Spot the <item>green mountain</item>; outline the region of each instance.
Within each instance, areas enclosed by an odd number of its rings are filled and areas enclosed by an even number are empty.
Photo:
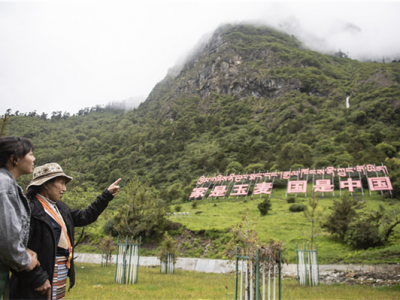
[[[400,197],[400,160],[398,154],[400,147],[400,63],[369,63],[312,51],[295,37],[268,27],[248,25],[226,25],[217,29],[208,42],[194,52],[181,68],[173,68],[162,81],[157,84],[147,99],[136,110],[124,111],[98,107],[84,109],[74,116],[55,111],[49,119],[34,112],[23,115],[12,115],[9,125],[9,134],[30,138],[35,146],[36,165],[57,161],[75,178],[73,185],[103,188],[116,178],[123,177],[122,186],[136,175],[143,181],[147,178],[161,193],[161,197],[168,202],[187,200],[196,180],[204,174],[234,173],[276,169],[285,170],[302,167],[345,166],[349,165],[383,163],[387,165],[394,189],[394,196]],[[346,97],[351,107],[346,108]]]

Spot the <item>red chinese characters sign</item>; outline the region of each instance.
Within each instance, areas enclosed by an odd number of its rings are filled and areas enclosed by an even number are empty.
[[[307,194],[307,186],[312,183],[312,193],[334,193],[334,186],[333,182],[335,177],[339,178],[339,188],[347,190],[352,193],[362,188],[361,176],[366,177],[370,191],[389,191],[393,190],[386,165],[378,166],[370,164],[367,165],[359,165],[354,167],[340,168],[329,167],[320,169],[310,169],[310,168],[279,172],[270,172],[264,173],[220,175],[213,177],[208,177],[204,176],[200,177],[190,196],[190,199],[197,199],[207,197],[222,197],[256,195],[271,195],[273,188],[273,181],[279,179],[287,180],[287,194],[292,193],[302,193]]]
[[[301,180],[303,181],[290,181],[288,182],[287,193],[306,193],[307,191],[307,181],[305,180]]]
[[[243,196],[247,195],[247,187],[250,185],[246,184],[243,184],[245,185],[235,185],[233,189],[233,192],[230,193],[231,196]]]
[[[361,182],[361,180],[354,180],[353,182],[352,178],[349,178],[345,181],[341,181],[340,184],[340,188],[344,189],[348,188],[350,192],[353,192],[354,190],[354,188],[360,188],[362,187]]]
[[[255,188],[254,193],[255,195],[266,194],[271,194],[272,187],[272,183],[268,182],[262,182],[264,183],[255,184]]]
[[[227,186],[215,186],[214,190],[210,193],[209,197],[224,197],[227,191]]]
[[[334,191],[333,186],[331,183],[331,180],[327,179],[329,180],[316,180],[316,183],[313,188],[313,192],[332,192]]]
[[[368,178],[369,187],[371,191],[376,191],[393,190],[391,182],[389,178],[390,177],[379,177],[371,178],[372,177]]]
[[[194,188],[190,196],[190,198],[202,198],[204,197],[206,192],[209,189],[205,187],[200,187],[202,188]]]

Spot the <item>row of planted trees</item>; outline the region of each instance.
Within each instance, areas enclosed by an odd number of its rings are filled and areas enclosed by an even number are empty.
[[[257,299],[264,294],[272,295],[279,294],[279,300],[281,296],[281,271],[282,251],[284,248],[281,242],[276,242],[270,239],[270,243],[263,243],[258,237],[255,220],[248,211],[242,216],[242,221],[231,229],[233,236],[232,240],[227,244],[226,253],[231,260],[235,261],[236,271],[235,298]],[[160,263],[160,272],[168,274],[174,273],[176,260],[179,254],[176,241],[166,231],[159,246],[158,256]],[[101,241],[100,247],[103,251],[103,261],[110,261],[111,252],[116,249],[116,245],[113,239],[109,235]],[[121,260],[121,252],[118,257],[118,251],[121,251],[121,245],[129,247],[133,245],[133,238],[131,243],[118,243],[117,256],[117,260]],[[130,259],[127,258],[124,252],[122,265],[129,264],[128,268],[130,271]],[[117,265],[116,278],[122,272]],[[107,266],[107,263],[101,265]],[[266,283],[268,287],[266,291]]]
[[[281,261],[288,262],[282,257],[282,253],[285,249],[282,242],[276,242],[271,239],[269,243],[265,243],[260,240],[256,228],[257,222],[250,214],[248,209],[242,216],[242,221],[230,229],[233,237],[227,245],[227,254],[231,259],[235,259],[235,299],[258,299],[267,295],[269,300],[272,295],[275,300],[276,293],[281,300]],[[278,288],[275,287],[278,283]]]
[[[102,251],[101,267],[106,267],[112,265],[112,255],[113,251],[117,250],[116,255],[116,270],[115,281],[119,283],[137,283],[138,279],[141,239],[134,240],[132,236],[129,240],[127,236],[125,240],[118,238],[117,245],[110,236],[106,236],[100,243],[100,248]],[[160,244],[158,257],[160,262],[160,269],[161,273],[170,274],[174,273],[176,260],[179,253],[177,249],[177,242],[165,232],[161,243]]]

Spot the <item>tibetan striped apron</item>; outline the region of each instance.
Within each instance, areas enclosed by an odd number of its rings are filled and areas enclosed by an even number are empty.
[[[52,298],[53,300],[64,299],[66,290],[66,285],[67,279],[68,269],[66,265],[68,257],[64,256],[57,256],[56,258],[54,272],[52,288]]]

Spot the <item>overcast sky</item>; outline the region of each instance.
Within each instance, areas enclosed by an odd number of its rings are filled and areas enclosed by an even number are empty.
[[[57,111],[77,113],[79,109],[132,98],[137,102],[143,101],[151,91],[155,84],[164,78],[168,70],[185,57],[202,37],[223,23],[248,22],[260,22],[278,27],[290,32],[314,49],[325,52],[341,49],[354,59],[375,59],[380,61],[400,58],[400,2],[293,2],[288,3],[261,1],[190,1],[81,1],[19,2],[0,2],[0,116],[9,108],[14,111],[29,112],[35,110],[39,113]]]

